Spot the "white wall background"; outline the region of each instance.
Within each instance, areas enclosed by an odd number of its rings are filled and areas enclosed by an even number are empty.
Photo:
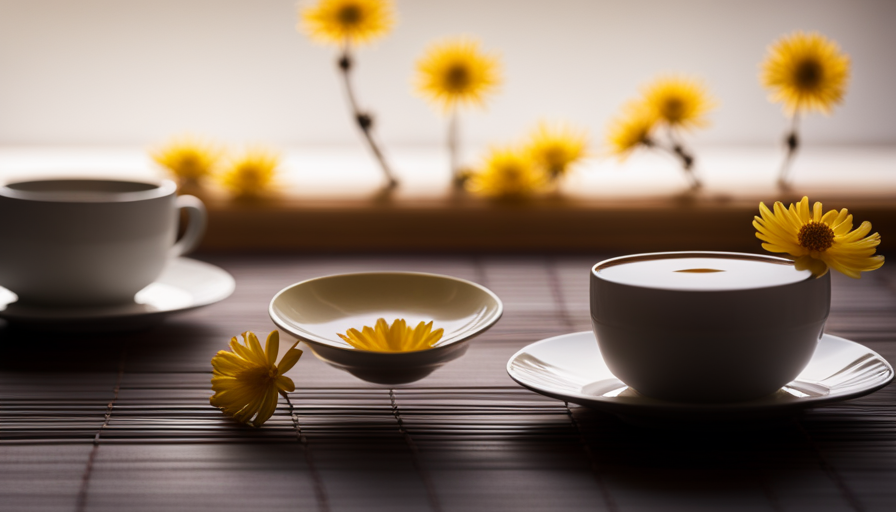
[[[813,144],[896,144],[896,0],[398,0],[400,23],[392,35],[360,53],[357,81],[361,100],[378,114],[381,138],[390,145],[440,144],[444,125],[430,107],[411,93],[411,74],[415,60],[430,39],[463,33],[479,36],[485,47],[503,53],[506,83],[487,111],[465,116],[467,140],[478,142],[513,140],[540,118],[566,119],[587,127],[595,140],[602,140],[607,119],[644,82],[660,72],[686,72],[703,76],[720,102],[711,128],[694,136],[700,144],[776,144],[786,124],[777,106],[769,104],[756,78],[768,43],[794,29],[815,29],[837,40],[853,59],[853,79],[844,105],[830,119],[816,114],[805,123],[805,138]],[[231,141],[255,141],[289,145],[358,143],[333,66],[333,50],[313,44],[295,30],[296,6],[294,0],[0,0],[0,145],[141,145],[155,143],[173,134],[191,132]]]

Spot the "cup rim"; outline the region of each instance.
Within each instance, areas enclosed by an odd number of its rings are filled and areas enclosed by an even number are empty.
[[[59,177],[61,178],[20,179],[3,184],[0,188],[0,197],[37,202],[62,203],[115,203],[143,201],[165,197],[175,194],[177,187],[176,183],[169,179],[165,179],[157,181],[140,179]],[[93,197],[85,196],[74,198],[67,192],[16,190],[13,186],[26,183],[44,183],[46,182],[110,182],[139,184],[148,185],[152,187],[146,190],[122,192],[104,192]]]
[[[762,254],[715,251],[672,251],[670,252],[643,253],[621,256],[604,260],[593,265],[591,269],[591,277],[606,282],[608,280],[599,274],[600,270],[614,266],[634,262],[661,259],[672,259],[696,257],[710,257],[726,259],[748,260],[785,265],[793,265],[793,260],[777,256]],[[730,290],[701,290],[700,293],[716,293],[742,291],[737,289]],[[810,274],[803,280],[791,284],[801,283],[811,280],[815,277]],[[624,286],[639,288],[645,287],[635,284],[627,284],[615,283]],[[675,290],[684,292],[694,290]]]

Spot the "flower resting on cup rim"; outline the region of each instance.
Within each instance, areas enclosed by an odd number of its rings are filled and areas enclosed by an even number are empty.
[[[374,328],[365,325],[360,331],[354,328],[348,329],[345,335],[338,333],[339,337],[354,348],[367,351],[392,353],[411,352],[431,349],[442,337],[445,331],[441,328],[432,331],[433,321],[425,324],[422,320],[413,330],[404,319],[395,319],[390,327],[384,318],[378,318]]]
[[[774,212],[760,202],[760,216],[754,216],[753,226],[757,229],[756,237],[763,241],[762,247],[770,252],[785,253],[795,261],[796,268],[800,270],[809,269],[815,276],[823,276],[830,267],[852,278],[861,278],[861,272],[879,269],[884,263],[884,256],[874,254],[880,242],[880,236],[877,232],[870,235],[871,223],[865,220],[858,228],[853,229],[853,217],[846,209],[824,212],[821,202],[816,202],[810,210],[808,197],[803,197],[800,202],[787,208],[779,201],[774,204]]]
[[[220,408],[225,415],[233,417],[236,421],[259,427],[271,417],[276,409],[279,395],[296,390],[294,382],[284,374],[292,368],[301,357],[302,351],[295,348],[298,341],[289,349],[277,365],[276,360],[279,349],[279,332],[275,330],[269,334],[263,350],[254,332],[242,332],[243,344],[233,337],[230,342],[231,351],[220,351],[212,358],[213,376],[211,380],[212,388],[215,393],[210,399],[210,405]]]

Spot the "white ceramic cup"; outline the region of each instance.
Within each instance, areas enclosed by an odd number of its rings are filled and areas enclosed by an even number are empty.
[[[154,281],[161,273],[168,259],[187,253],[197,245],[204,231],[206,220],[205,208],[200,200],[192,196],[176,196],[176,185],[168,179],[159,183],[106,179],[55,179],[14,182],[0,188],[0,285],[14,292],[22,303],[56,306],[89,306],[132,302],[136,293]],[[182,239],[176,242],[180,208],[187,209],[189,221]]]
[[[754,399],[773,393],[798,376],[812,357],[830,311],[830,275],[817,278],[807,271],[797,271],[790,260],[766,255],[708,252],[642,254],[611,259],[595,264],[590,273],[590,303],[592,324],[602,356],[615,376],[643,395],[654,398],[685,402],[730,402]]]

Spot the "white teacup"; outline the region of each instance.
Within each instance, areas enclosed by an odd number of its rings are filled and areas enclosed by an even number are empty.
[[[168,180],[157,183],[124,180],[55,179],[14,182],[0,188],[0,285],[16,293],[22,303],[58,306],[86,306],[132,302],[136,293],[154,281],[161,273],[168,259],[187,253],[197,245],[205,228],[206,219],[205,208],[200,200],[191,196],[176,196],[176,185]],[[180,207],[188,211],[189,223],[181,240],[175,243]]]
[[[660,399],[691,402],[729,402],[753,399],[773,393],[798,376],[812,357],[830,311],[830,275],[816,278],[808,271],[798,271],[788,259],[762,255],[710,252],[683,252],[632,255],[603,261],[593,266],[590,277],[590,302],[592,323],[603,358],[615,376],[643,395]]]

